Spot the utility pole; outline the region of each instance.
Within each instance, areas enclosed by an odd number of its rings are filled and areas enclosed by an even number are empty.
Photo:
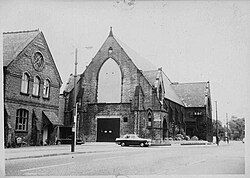
[[[75,56],[75,68],[74,83],[74,104],[73,102],[74,107],[73,105],[74,113],[73,111],[74,119],[72,125],[72,139],[71,148],[71,152],[74,152],[75,151],[76,139],[76,124],[77,114],[77,110],[76,97],[77,91],[75,90],[77,90],[76,86],[77,70],[77,49],[76,47]]]
[[[218,120],[217,107],[217,101],[215,101],[216,111],[216,142],[217,146],[219,146],[219,142],[218,133]]]

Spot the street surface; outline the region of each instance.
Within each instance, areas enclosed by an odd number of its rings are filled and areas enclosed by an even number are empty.
[[[102,152],[83,153],[67,155],[54,156],[35,158],[18,159],[8,160],[5,161],[6,176],[71,176],[110,175],[118,176],[127,175],[180,175],[199,175],[203,174],[207,175],[222,174],[245,174],[245,145],[241,142],[232,142],[229,144],[223,144],[219,146],[214,145],[204,146],[166,146],[136,147],[121,147],[115,144],[103,145],[103,150]],[[80,146],[84,148],[85,144]],[[98,145],[100,149],[102,146]]]

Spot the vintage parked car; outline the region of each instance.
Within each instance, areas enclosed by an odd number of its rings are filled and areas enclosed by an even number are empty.
[[[116,138],[115,142],[119,145],[124,146],[134,145],[138,145],[142,147],[151,145],[151,139],[148,139],[140,138],[135,134],[128,134],[124,135],[124,136],[120,138]]]

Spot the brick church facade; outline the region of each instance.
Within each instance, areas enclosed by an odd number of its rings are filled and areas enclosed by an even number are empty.
[[[59,99],[60,89],[62,82],[56,66],[44,36],[42,32],[38,30],[29,31],[9,32],[3,33],[3,62],[4,84],[4,121],[5,147],[16,146],[18,140],[29,145],[36,145],[53,144],[57,136],[57,130],[58,126],[63,125],[63,118],[58,118],[59,110]]]
[[[77,84],[76,91],[78,113],[77,120],[77,138],[86,138],[86,141],[114,141],[116,138],[128,133],[136,133],[139,137],[150,138],[156,140],[163,140],[170,137],[174,138],[178,134],[187,135],[191,137],[195,135],[200,139],[212,141],[212,125],[211,104],[210,87],[209,82],[187,83],[172,83],[161,68],[155,68],[145,59],[141,57],[124,43],[114,36],[111,28],[109,35],[84,72],[76,77]],[[64,122],[65,126],[72,126],[73,120],[74,76],[71,75],[63,94],[64,102]]]

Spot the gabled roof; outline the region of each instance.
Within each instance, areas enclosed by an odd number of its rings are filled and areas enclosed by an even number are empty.
[[[159,72],[160,72],[163,82],[165,93],[165,98],[166,98],[170,100],[183,106],[184,106],[183,102],[181,100],[175,92],[173,88],[171,86],[171,82],[163,71],[155,70],[152,70],[148,71],[142,71],[142,72],[145,77],[149,82],[152,86],[156,87],[155,84],[157,77],[161,77],[159,76]]]
[[[12,32],[4,32],[3,35],[3,66],[5,67],[9,65],[13,60],[15,60],[18,55],[35,39],[38,35],[42,35],[42,37],[44,40],[46,46],[49,47],[42,32],[37,29],[37,30],[22,31]],[[53,63],[55,67],[55,70],[57,74],[59,77],[59,81],[60,85],[62,84],[62,80],[55,63],[54,60],[52,60]],[[48,51],[48,52],[52,59],[53,59],[51,52],[50,51],[48,47]]]
[[[3,66],[8,66],[17,56],[20,52],[22,52],[25,47],[41,32],[38,30],[32,30],[30,31],[25,31],[11,32],[7,32],[3,33]]]
[[[157,69],[150,61],[140,56],[137,52],[132,49],[126,44],[120,40],[116,37],[114,37],[114,38],[123,49],[125,52],[134,63],[139,70],[147,71],[148,70],[153,70]]]
[[[205,103],[205,97],[207,93],[207,82],[198,82],[194,83],[172,83],[171,87],[172,86],[173,87],[177,94],[182,100],[185,103],[186,107],[204,107]]]

